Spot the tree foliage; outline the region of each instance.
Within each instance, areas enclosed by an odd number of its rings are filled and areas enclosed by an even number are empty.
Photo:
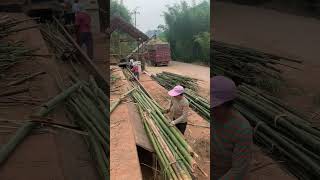
[[[120,31],[116,31],[111,34],[110,44],[110,48],[111,54],[121,54],[121,57],[123,57],[130,53],[137,45],[136,41],[126,33]],[[111,17],[115,15],[122,17],[123,19],[129,23],[132,23],[132,18],[129,9],[123,5],[114,0],[111,1],[110,13]]]
[[[164,34],[165,38],[170,44],[171,48],[171,52],[172,58],[176,60],[180,60],[188,62],[198,61],[209,65],[209,59],[210,33],[210,6],[208,1],[204,1],[197,5],[189,6],[184,0],[180,4],[176,4],[172,6],[168,6],[166,12],[164,12],[164,16],[166,25],[165,27],[161,26],[158,28],[164,29]]]
[[[111,0],[110,13],[111,18],[113,15],[117,15],[121,17],[125,20],[130,23],[132,22],[132,18],[130,12],[124,5],[120,4],[115,0]]]

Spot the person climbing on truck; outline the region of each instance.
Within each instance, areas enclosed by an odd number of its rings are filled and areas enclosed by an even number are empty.
[[[189,104],[188,100],[184,97],[184,89],[182,86],[178,85],[168,92],[168,93],[171,98],[170,106],[166,111],[165,109],[164,113],[169,113],[169,117],[171,121],[170,124],[170,126],[176,126],[179,131],[183,134],[185,134],[185,132],[187,125],[188,118]]]
[[[252,128],[247,120],[237,112],[233,110],[233,105],[236,98],[237,90],[235,83],[231,80],[223,76],[216,76],[211,79],[210,99],[212,123],[211,133],[211,173],[211,180],[248,180],[248,171],[251,159],[253,142],[252,139]]]

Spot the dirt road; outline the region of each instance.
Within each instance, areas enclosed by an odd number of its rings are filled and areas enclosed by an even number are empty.
[[[208,99],[209,99],[209,95],[210,75],[210,69],[209,67],[192,64],[175,61],[171,61],[169,65],[169,66],[156,67],[152,66],[147,66],[147,71],[153,73],[153,74],[160,73],[164,71],[170,72],[195,78],[200,80],[202,80],[198,82],[199,84],[199,94]]]

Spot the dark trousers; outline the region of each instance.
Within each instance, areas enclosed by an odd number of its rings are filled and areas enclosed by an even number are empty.
[[[80,47],[83,47],[81,46],[85,45],[87,50],[87,54],[91,60],[92,58],[93,60],[93,42],[92,33],[90,32],[81,32],[80,31],[79,36],[78,42]]]
[[[134,72],[135,77],[139,80],[139,72]]]
[[[187,122],[183,123],[180,123],[175,125],[180,132],[184,135],[187,125]]]

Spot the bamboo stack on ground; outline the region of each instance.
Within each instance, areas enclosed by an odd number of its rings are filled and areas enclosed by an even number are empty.
[[[44,38],[51,48],[55,50],[55,54],[58,59],[62,58],[61,59],[63,60],[68,59],[74,55],[75,49],[70,42],[68,42],[58,29],[57,25],[53,23],[54,24],[46,24],[42,25],[40,29],[42,34]]]
[[[192,179],[193,170],[197,165],[195,161],[192,156],[195,154],[191,147],[187,143],[180,132],[174,127],[170,127],[168,123],[168,119],[162,114],[160,109],[155,105],[154,101],[149,98],[139,87],[137,87],[131,94],[132,97],[137,104],[139,108],[141,117],[143,120],[144,126],[148,136],[155,150],[160,162],[162,170],[164,171],[164,178],[176,180],[183,180]]]
[[[210,106],[208,100],[207,100],[199,95],[194,91],[190,89],[186,88],[185,91],[185,96],[189,102],[191,107],[200,115],[204,118],[209,122],[210,122]],[[171,90],[174,86],[179,85],[181,85],[180,82],[176,81],[171,81],[171,80],[170,76],[166,76],[166,74],[163,74],[159,76],[159,74],[155,75],[157,76],[151,75],[151,77],[155,80],[162,86],[168,90]]]
[[[285,104],[278,99],[267,94],[249,85],[243,85],[239,87],[239,97],[236,101],[235,108],[250,121],[251,124],[254,128],[254,135],[256,142],[260,145],[269,149],[273,152],[273,156],[285,160],[286,167],[295,175],[299,178],[308,180],[319,179],[320,175],[320,130],[314,127],[308,122],[308,118],[304,114]]]
[[[163,174],[163,178],[168,179],[178,180],[191,179],[194,177],[194,168],[198,168],[206,175],[197,164],[193,157],[198,157],[191,147],[186,141],[183,136],[178,129],[174,126],[169,126],[169,121],[162,113],[162,109],[151,96],[136,83],[136,81],[132,81],[132,85],[135,89],[130,95],[137,104],[140,114],[142,120],[146,131],[149,138],[155,150],[160,163]],[[124,70],[124,74],[126,75],[127,79],[131,79],[133,75],[128,70]]]
[[[35,20],[34,18],[30,18],[21,20],[16,19],[9,15],[3,15],[1,16],[0,17],[0,39],[2,39],[12,34],[25,30],[37,27],[37,25],[25,26],[21,27],[21,24],[26,23],[24,22]]]
[[[181,85],[185,88],[191,89],[191,90],[195,91],[199,88],[198,87],[197,81],[199,80],[190,77],[184,76],[181,75],[168,72],[167,72],[163,71],[165,72],[159,73],[158,72],[157,77],[162,79],[173,84]]]
[[[5,162],[5,161],[9,156],[15,149],[24,139],[25,137],[29,135],[32,130],[39,124],[35,122],[28,122],[30,121],[26,122],[19,128],[15,134],[5,145],[1,146],[0,151],[0,165]],[[47,102],[47,103],[43,104],[35,114],[34,116],[40,117],[44,117],[48,115],[53,109],[59,105],[63,104],[64,101],[80,87],[80,83],[77,83],[67,89],[59,94],[55,97]]]
[[[229,77],[236,81],[237,84],[244,83],[251,84],[272,92],[278,91],[279,87],[283,80],[281,76],[282,72],[279,68],[280,66],[288,68],[298,69],[291,64],[298,64],[302,63],[302,61],[291,59],[270,54],[258,51],[258,50],[248,48],[215,41],[211,41],[211,57],[213,57],[213,62],[211,69],[212,75],[224,75]]]
[[[103,92],[97,85],[92,76],[88,82],[81,82],[79,80],[75,80],[75,83],[79,82],[82,84],[81,89],[80,89],[70,97],[66,103],[68,111],[73,115],[74,121],[79,126],[84,130],[88,132],[89,136],[85,138],[88,145],[93,158],[96,162],[98,170],[101,176],[101,179],[109,179],[109,148],[109,111],[108,113],[109,102],[108,97]]]

